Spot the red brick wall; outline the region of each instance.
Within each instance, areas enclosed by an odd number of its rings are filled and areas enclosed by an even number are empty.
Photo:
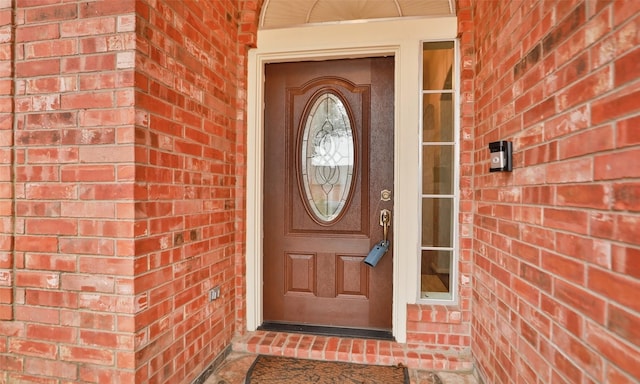
[[[243,292],[236,292],[244,272],[236,269],[236,264],[243,256],[244,194],[239,192],[244,184],[244,99],[239,99],[246,64],[237,43],[239,30],[239,10],[234,0],[209,2],[141,1],[136,3],[137,26],[135,94],[136,124],[135,254],[136,340],[136,383],[189,383],[228,346],[236,329],[236,303],[243,298]],[[221,286],[222,298],[211,302],[207,293],[215,286]]]
[[[640,301],[637,296],[640,291],[640,165],[640,97],[640,1],[618,1],[493,1],[475,0],[473,38],[476,50],[474,187],[475,191],[472,349],[486,383],[632,383],[640,379]],[[512,141],[515,148],[513,173],[488,173],[488,142],[504,139]]]
[[[134,21],[132,1],[75,3],[70,1],[0,1],[3,7],[15,6],[14,12],[2,11],[3,32],[0,41],[5,44],[13,26],[14,61],[2,66],[3,76],[12,70],[15,77],[14,122],[2,119],[2,129],[13,133],[3,136],[2,145],[13,148],[3,152],[3,182],[13,155],[14,200],[11,204],[15,220],[13,230],[3,225],[3,232],[14,232],[13,286],[14,290],[13,321],[0,321],[0,382],[51,382],[52,378],[92,382],[132,379],[134,367],[133,230],[134,142],[133,71]],[[11,60],[7,52],[3,49],[2,60]],[[3,257],[2,269],[12,263]],[[3,185],[3,199],[11,191]],[[9,213],[4,200],[2,215]],[[12,301],[3,295],[0,302]],[[2,86],[3,93],[13,88]],[[0,279],[0,286],[8,282]]]
[[[255,41],[255,2],[241,2],[246,11],[242,14],[235,1],[194,2],[113,0],[92,2],[0,0],[0,234],[0,299],[0,355],[0,383],[53,381],[107,383],[189,383],[228,346],[237,326],[244,324],[244,208],[245,130],[246,45],[238,43],[240,31],[247,45]],[[210,303],[207,291],[215,285],[222,286],[222,298]]]
[[[10,2],[0,3],[0,321],[12,319],[13,315],[12,305],[13,299],[13,217],[12,151],[13,131],[13,89],[12,72],[14,31],[12,27],[13,14],[10,7]],[[0,331],[0,353],[6,352],[6,338]],[[4,359],[0,356],[0,367]]]
[[[237,66],[237,96],[236,100],[237,114],[235,123],[236,129],[236,147],[235,172],[237,176],[235,193],[236,215],[235,238],[236,242],[235,259],[235,289],[236,295],[234,304],[236,324],[235,330],[238,335],[246,332],[246,205],[246,172],[247,166],[246,157],[247,127],[246,112],[247,104],[248,76],[247,57],[249,48],[255,48],[257,41],[257,33],[260,11],[263,0],[238,0],[240,23],[239,27],[238,44],[236,50],[237,58],[235,62]]]

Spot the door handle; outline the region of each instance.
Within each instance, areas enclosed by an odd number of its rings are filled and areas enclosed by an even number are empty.
[[[382,209],[380,212],[380,218],[379,222],[380,224],[383,228],[383,238],[385,242],[388,240],[388,229],[390,225],[391,219],[391,211],[387,209]]]

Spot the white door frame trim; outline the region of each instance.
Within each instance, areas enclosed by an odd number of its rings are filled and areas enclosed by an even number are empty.
[[[395,56],[394,161],[394,218],[393,222],[394,244],[392,324],[392,333],[398,342],[406,342],[407,304],[416,303],[418,296],[420,234],[418,233],[421,217],[419,210],[420,193],[419,176],[419,131],[421,114],[420,93],[421,50],[423,41],[453,39],[457,33],[457,17],[432,18],[336,24],[288,29],[261,30],[258,34],[258,48],[249,51],[248,64],[247,125],[246,240],[246,321],[248,331],[254,331],[262,322],[262,244],[263,232],[262,223],[263,158],[263,143],[264,67],[265,63],[362,57]]]

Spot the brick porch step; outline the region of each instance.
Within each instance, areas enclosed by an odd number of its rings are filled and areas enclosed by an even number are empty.
[[[473,360],[468,348],[454,348],[447,350],[435,350],[415,344],[403,344],[392,341],[322,336],[304,334],[267,331],[254,331],[233,340],[233,350],[239,352],[332,361],[386,365],[402,365],[412,369],[442,371],[471,371],[473,367]]]

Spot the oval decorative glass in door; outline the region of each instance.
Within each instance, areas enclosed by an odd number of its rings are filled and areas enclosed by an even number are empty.
[[[325,92],[315,99],[311,107],[307,109],[308,115],[304,117],[302,121],[306,121],[301,138],[300,170],[307,204],[314,219],[320,223],[328,224],[337,220],[347,204],[351,190],[354,171],[354,138],[351,121],[347,112],[345,105],[337,95],[331,92]]]

